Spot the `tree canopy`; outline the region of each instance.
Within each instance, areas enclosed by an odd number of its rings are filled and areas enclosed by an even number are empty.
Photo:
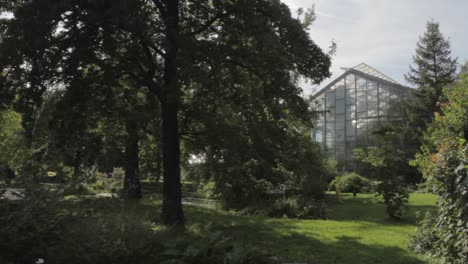
[[[161,121],[160,130],[152,132],[160,142],[163,165],[163,219],[166,224],[171,225],[184,222],[181,201],[180,172],[181,157],[188,157],[190,153],[201,154],[215,163],[229,165],[228,160],[235,160],[235,164],[243,164],[252,158],[275,169],[284,163],[285,154],[269,155],[291,143],[285,136],[290,133],[296,134],[300,127],[310,125],[310,112],[297,84],[298,77],[303,76],[315,84],[329,76],[330,56],[322,51],[310,38],[304,26],[310,24],[310,15],[305,23],[291,16],[289,8],[278,0],[186,1],[151,1],[105,0],[101,1],[55,0],[41,1],[32,0],[3,3],[0,8],[14,14],[13,19],[3,19],[1,25],[3,41],[0,52],[0,65],[5,73],[2,77],[2,93],[12,92],[18,95],[12,99],[16,110],[22,114],[25,131],[31,141],[34,137],[34,123],[47,89],[65,90],[57,105],[68,113],[63,119],[73,119],[71,132],[81,138],[74,141],[83,143],[81,128],[89,131],[90,111],[116,111],[113,105],[118,103],[111,98],[117,87],[127,87],[128,92],[144,90],[146,107],[160,108],[155,117]],[[81,145],[72,154],[79,168]],[[128,142],[127,147],[133,146],[133,154],[139,138],[133,136],[133,143]],[[133,110],[136,103],[129,100],[125,103]],[[129,113],[127,121],[141,114]],[[80,125],[79,120],[88,120],[86,124]],[[289,148],[290,153],[301,153]],[[135,127],[127,122],[127,128]]]

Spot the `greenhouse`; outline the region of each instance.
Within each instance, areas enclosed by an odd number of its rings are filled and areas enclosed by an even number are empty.
[[[315,94],[312,107],[320,113],[316,121],[312,134],[314,141],[319,142],[329,158],[337,160],[340,169],[352,170],[355,166],[353,155],[353,149],[360,147],[365,147],[377,145],[376,136],[372,133],[383,124],[395,124],[399,126],[406,125],[403,103],[409,95],[410,89],[364,63],[351,68],[342,68],[346,71],[339,77]]]

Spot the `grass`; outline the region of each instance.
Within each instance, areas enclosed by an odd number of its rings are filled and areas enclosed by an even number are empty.
[[[409,211],[403,221],[393,221],[386,218],[384,204],[372,194],[358,194],[357,198],[349,194],[342,194],[342,199],[338,202],[332,192],[326,195],[329,202],[328,220],[306,220],[252,216],[240,216],[235,213],[192,206],[184,206],[188,231],[183,239],[197,244],[204,234],[217,232],[246,248],[256,248],[270,255],[278,256],[282,262],[318,264],[335,263],[380,263],[384,264],[397,263],[425,263],[423,256],[411,252],[407,247],[410,234],[414,232],[416,225],[416,212],[435,211],[435,196],[430,194],[415,193],[410,196]],[[85,210],[85,215],[94,216],[84,221],[97,221],[97,219],[109,219],[115,222],[117,226],[137,226],[142,234],[153,234],[145,237],[153,237],[168,234],[158,221],[161,205],[160,199],[146,198],[139,202],[126,202],[116,198],[104,198],[100,199],[90,198],[70,197],[65,202],[66,209],[72,211]],[[88,226],[92,229],[88,233],[98,233]],[[150,243],[150,241],[141,241],[141,243]],[[168,241],[174,239],[169,235]],[[88,225],[82,223],[81,227]],[[128,234],[134,236],[138,234]]]
[[[405,219],[397,222],[386,218],[384,204],[370,194],[360,194],[354,199],[351,194],[343,194],[341,202],[337,202],[333,194],[328,194],[330,202],[329,219],[320,220],[275,219],[260,217],[237,216],[220,212],[191,207],[186,208],[190,226],[206,224],[211,221],[214,229],[221,230],[233,239],[246,245],[256,246],[289,262],[326,263],[425,263],[424,258],[408,250],[407,245],[409,237],[416,227],[416,212],[435,211],[435,195],[416,193],[411,195],[409,209]]]
[[[416,212],[436,211],[435,196],[430,194],[415,193],[410,196],[409,210],[403,220],[397,221],[388,219],[385,213],[385,205],[372,194],[359,194],[356,198],[349,194],[343,194],[340,202],[336,201],[335,194],[329,193],[327,197],[329,201],[328,220],[307,220],[250,216],[240,216],[233,213],[191,206],[185,206],[188,230],[194,233],[199,232],[203,233],[217,231],[237,242],[248,247],[256,247],[269,254],[275,255],[285,262],[317,264],[336,263],[367,263],[371,264],[380,263],[384,264],[397,263],[426,263],[423,256],[411,252],[407,247],[410,234],[414,232],[417,221]],[[155,211],[160,207],[159,201],[149,200],[144,200],[135,212],[144,215],[143,219],[148,217],[147,212],[151,211],[151,217],[156,217]]]

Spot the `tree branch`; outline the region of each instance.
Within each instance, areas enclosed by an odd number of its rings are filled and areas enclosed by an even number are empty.
[[[208,20],[206,24],[202,25],[200,28],[189,33],[186,35],[193,36],[199,34],[203,32],[209,28],[217,21],[221,18],[229,16],[231,14],[226,12],[226,13],[219,14],[212,18],[213,19]]]

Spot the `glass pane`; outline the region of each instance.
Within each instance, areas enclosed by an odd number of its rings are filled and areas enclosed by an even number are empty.
[[[349,120],[355,119],[355,109],[356,111],[355,105],[347,105],[346,108],[346,119]]]
[[[369,135],[371,135],[374,131],[378,130],[379,126],[378,120],[376,119],[369,119],[367,123],[368,131]]]
[[[379,115],[382,116],[388,115],[388,102],[384,101],[381,100],[379,103]]]
[[[360,146],[365,146],[367,143],[367,125],[365,120],[358,120],[357,125],[357,145]]]
[[[377,136],[373,133],[379,129],[379,125],[378,120],[368,120],[368,144],[371,145],[376,145],[377,143]]]
[[[335,92],[336,94],[336,99],[343,99],[345,95],[345,88],[343,83],[341,82],[337,87]]]
[[[337,161],[344,161],[345,159],[345,149],[344,145],[337,145],[336,148],[336,157]]]
[[[378,103],[376,102],[368,102],[367,107],[368,113],[368,117],[374,117],[378,115]]]
[[[364,96],[358,96],[357,99],[357,112],[361,112],[366,111],[366,97]]]
[[[327,92],[326,95],[326,104],[327,108],[330,108],[334,107],[335,103],[335,93],[333,92]]]
[[[365,112],[361,112],[357,113],[357,119],[361,120],[366,119],[367,119],[367,113]]]
[[[319,130],[318,130],[316,131],[315,132],[315,142],[322,143],[323,139],[323,132]]]
[[[340,100],[336,100],[336,114],[344,114],[345,108],[345,103],[344,99],[338,99]]]
[[[346,92],[346,104],[355,104],[355,92],[356,91],[352,90],[347,89]]]
[[[356,83],[358,92],[359,91],[365,91],[366,89],[366,79],[360,78],[361,77],[356,77]]]
[[[346,136],[354,136],[355,134],[355,127],[353,123],[353,121],[346,121]]]
[[[376,83],[372,81],[368,81],[367,93],[368,101],[377,101],[378,92],[377,87],[377,83]]]
[[[334,138],[328,138],[327,136],[326,141],[326,147],[329,151],[333,150],[334,152],[335,145]]]
[[[354,89],[355,87],[355,75],[353,74],[349,74],[348,76],[347,74],[345,81],[346,79],[346,89]]]
[[[327,122],[326,129],[326,136],[329,137],[333,138],[334,136],[334,122]]]
[[[382,85],[379,85],[379,95],[382,99],[384,97],[388,97],[389,95],[389,86],[384,84],[380,84]]]
[[[342,113],[342,115],[336,115],[336,129],[339,130],[344,130],[345,128],[345,117]]]
[[[344,144],[345,140],[345,131],[343,130],[336,130],[336,142],[337,146],[339,144]]]
[[[353,140],[348,140],[347,138],[346,145],[346,160],[352,160],[353,158],[353,151],[355,148],[355,142],[353,137]]]
[[[322,122],[319,122],[315,123],[314,131],[322,131],[323,133],[324,129],[324,123]]]

